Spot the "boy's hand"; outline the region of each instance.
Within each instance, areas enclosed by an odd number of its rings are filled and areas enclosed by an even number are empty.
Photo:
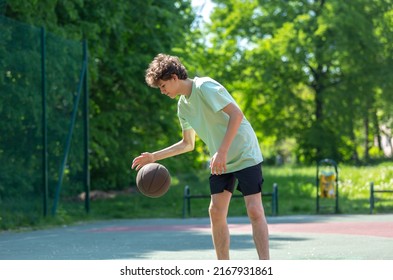
[[[134,169],[135,167],[136,171],[137,171],[145,165],[149,163],[151,163],[155,162],[155,160],[153,154],[148,152],[144,152],[146,153],[143,153],[139,156],[135,158],[134,159],[132,163],[132,164],[131,168]]]
[[[225,172],[226,172],[226,155],[227,154],[223,153],[216,152],[212,158],[210,162],[210,164],[211,174],[216,175],[220,175]]]

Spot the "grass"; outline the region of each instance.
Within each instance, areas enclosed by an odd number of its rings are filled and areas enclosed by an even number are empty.
[[[185,185],[189,185],[193,194],[209,194],[208,171],[200,171],[192,174],[172,174],[172,185],[168,193],[164,197],[154,199],[145,197],[138,193],[135,188],[133,193],[119,195],[114,198],[106,199],[99,199],[91,201],[90,213],[86,214],[84,210],[84,203],[66,198],[61,201],[56,216],[43,218],[39,210],[34,212],[28,211],[29,205],[34,200],[13,202],[12,205],[25,205],[22,210],[7,212],[12,214],[7,215],[5,211],[0,212],[0,225],[2,230],[28,228],[41,228],[49,226],[69,224],[88,221],[112,219],[161,218],[181,218],[183,213],[183,195]],[[271,192],[274,183],[278,183],[279,193],[279,215],[299,215],[316,214],[316,167],[286,166],[280,167],[264,166],[264,192]],[[374,181],[375,189],[393,189],[393,163],[384,163],[373,166],[356,167],[343,165],[339,166],[339,206],[341,214],[369,214],[370,181]],[[393,193],[378,193],[374,213],[393,213]],[[192,208],[190,217],[208,217],[208,211],[209,199],[196,199],[191,202]],[[246,212],[243,199],[233,199],[229,211],[229,216],[245,216]],[[328,206],[321,213],[333,213],[334,199],[321,199],[321,205]],[[264,202],[266,215],[271,215],[271,197],[265,197]],[[35,201],[35,206],[31,207],[37,210],[40,204]],[[3,209],[8,206],[2,204]]]

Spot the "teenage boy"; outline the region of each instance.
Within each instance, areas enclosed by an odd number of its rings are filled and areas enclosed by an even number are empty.
[[[268,228],[263,208],[261,195],[263,182],[262,169],[262,163],[263,159],[255,133],[252,127],[233,98],[221,84],[208,77],[190,79],[186,69],[177,57],[159,53],[153,60],[146,71],[145,81],[151,87],[160,89],[161,93],[173,99],[179,96],[177,113],[179,118],[182,130],[182,140],[164,149],[153,152],[146,152],[135,158],[132,163],[132,168],[138,170],[144,165],[194,150],[196,133],[209,149],[211,159],[210,164],[211,175],[209,179],[210,185],[211,199],[209,210],[212,232],[212,237],[217,259],[229,259],[230,236],[227,221],[227,217],[230,200],[235,187],[235,181],[238,181],[237,189],[243,194],[247,211],[252,227],[252,233],[259,259],[269,259],[269,245]]]

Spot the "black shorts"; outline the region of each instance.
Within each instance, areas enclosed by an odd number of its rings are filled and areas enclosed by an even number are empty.
[[[226,190],[233,193],[235,186],[236,180],[237,178],[238,184],[237,189],[245,196],[254,194],[262,192],[262,187],[264,179],[262,173],[262,165],[260,162],[259,164],[231,173],[216,175],[211,174],[209,180],[210,184],[210,188],[211,194],[223,193],[225,189]]]

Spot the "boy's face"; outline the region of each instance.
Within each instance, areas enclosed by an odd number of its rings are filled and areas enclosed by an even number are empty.
[[[161,93],[164,94],[173,99],[174,98],[179,94],[178,91],[178,77],[175,75],[174,75],[168,80],[159,80],[159,83],[158,83]]]

